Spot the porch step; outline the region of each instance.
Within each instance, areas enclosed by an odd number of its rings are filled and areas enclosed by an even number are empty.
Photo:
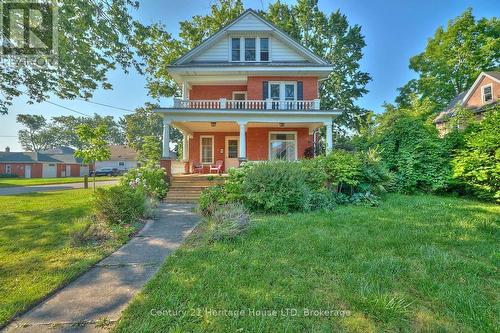
[[[223,184],[225,177],[205,175],[177,175],[172,177],[171,183],[166,197],[164,202],[171,203],[197,203],[202,191],[207,188],[219,184]]]

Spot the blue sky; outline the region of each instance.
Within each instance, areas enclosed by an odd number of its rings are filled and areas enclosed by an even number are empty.
[[[386,101],[393,101],[397,93],[396,89],[416,75],[408,69],[409,58],[423,50],[427,41],[434,33],[438,26],[445,26],[449,20],[461,14],[466,8],[471,7],[476,18],[499,16],[500,10],[497,0],[421,0],[415,1],[400,0],[319,0],[320,9],[326,12],[339,10],[347,16],[350,24],[361,24],[366,43],[361,68],[372,76],[372,80],[367,87],[370,92],[356,103],[361,106],[382,113],[381,105]],[[142,0],[140,9],[133,15],[144,23],[162,22],[173,35],[178,33],[178,22],[190,18],[194,15],[208,13],[210,5],[214,1],[194,0]],[[127,109],[133,109],[143,105],[147,101],[152,101],[145,88],[145,78],[134,72],[126,75],[117,70],[109,75],[114,90],[100,90],[96,92],[93,101],[108,104]],[[24,98],[17,98],[6,116],[0,116],[0,151],[9,145],[12,150],[22,150],[16,138],[19,127],[14,120],[18,113],[42,114],[47,118],[55,116],[74,113],[47,103],[28,105]],[[53,99],[58,104],[89,114],[96,113],[121,117],[125,112],[79,101],[73,101]],[[266,0],[244,0],[245,8],[265,9],[270,1]],[[170,101],[163,98],[160,103],[166,106]]]

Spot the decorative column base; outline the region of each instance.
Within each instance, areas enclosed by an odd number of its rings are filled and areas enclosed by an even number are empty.
[[[242,157],[238,158],[239,162],[239,166],[240,166],[246,162],[247,162],[247,159],[245,158],[240,158]]]
[[[171,169],[172,160],[169,158],[162,158],[160,161],[160,167],[164,168],[165,170],[165,180],[168,182],[170,182],[172,175],[172,167]]]

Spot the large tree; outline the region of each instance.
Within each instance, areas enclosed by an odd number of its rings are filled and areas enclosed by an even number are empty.
[[[153,110],[157,105],[147,103],[144,107],[137,108],[133,114],[126,115],[120,119],[120,124],[123,129],[127,145],[141,152],[142,147],[148,137],[149,143],[154,139],[158,142],[161,142],[163,130],[163,121],[161,116]],[[170,134],[171,141],[179,144],[182,139],[182,135],[179,130],[172,128]]]
[[[18,140],[25,151],[34,151],[36,152],[50,148],[53,146],[55,141],[57,141],[58,133],[51,128],[44,117],[40,115],[18,114],[15,120],[25,128],[18,131]]]
[[[28,97],[28,103],[45,101],[52,94],[61,98],[90,98],[97,88],[111,89],[111,85],[107,79],[107,73],[120,66],[125,71],[132,66],[140,68],[134,57],[131,40],[135,34],[134,21],[128,11],[139,6],[136,0],[59,0],[58,5],[58,39],[57,65],[41,66],[32,65],[14,66],[8,61],[0,61],[0,113],[6,113],[13,98],[22,94]],[[11,55],[10,59],[14,60],[19,56]],[[48,0],[42,2],[52,3]]]
[[[268,10],[259,13],[265,17],[298,41],[331,63],[334,68],[332,75],[321,86],[321,96],[323,108],[338,108],[346,111],[339,120],[339,124],[346,125],[352,125],[356,115],[363,111],[355,105],[355,100],[367,92],[365,87],[371,77],[360,69],[359,61],[362,57],[362,48],[366,45],[359,25],[350,26],[345,15],[338,11],[328,14],[321,11],[318,6],[317,0],[299,0],[296,5],[291,6],[277,1],[269,6]],[[220,0],[211,6],[209,15],[196,15],[191,20],[180,22],[180,31],[178,40],[166,31],[164,26],[158,24],[147,27],[137,24],[139,33],[135,41],[135,45],[146,61],[146,70],[148,74],[148,86],[151,96],[156,97],[177,95],[181,92],[177,85],[167,73],[167,66],[190,49],[198,45],[205,39],[241,14],[244,10],[241,0]]]
[[[404,107],[410,104],[410,95],[416,93],[423,98],[429,98],[442,107],[458,94],[466,90],[470,87],[481,71],[492,70],[500,66],[500,21],[495,17],[489,19],[483,18],[476,21],[471,9],[467,9],[463,14],[448,22],[447,28],[439,27],[432,38],[430,38],[424,51],[410,59],[410,68],[418,74],[418,79],[412,80],[400,89],[400,96],[396,99],[397,103]]]

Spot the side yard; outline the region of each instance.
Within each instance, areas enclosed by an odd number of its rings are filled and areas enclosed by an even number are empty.
[[[208,222],[201,226],[189,242],[167,260],[158,274],[135,299],[116,328],[117,332],[163,331],[176,332],[280,332],[329,332],[333,331],[360,332],[398,331],[487,332],[496,331],[499,287],[498,257],[500,206],[470,200],[422,195],[408,196],[391,194],[385,196],[380,207],[340,206],[331,212],[299,213],[284,215],[255,216],[248,230],[233,239],[209,241],[200,236],[212,227]]]
[[[17,313],[22,311],[54,290],[79,275],[118,246],[120,241],[115,239],[98,246],[82,246],[74,247],[70,246],[71,234],[83,226],[77,219],[88,214],[91,207],[92,190],[73,190],[69,195],[67,191],[25,194],[12,196],[2,196],[0,202],[0,327]]]
[[[79,183],[83,183],[83,177],[68,177],[64,178],[11,178],[0,178],[0,187],[26,186],[43,185],[58,184]],[[119,177],[97,177],[95,181],[100,181],[119,180]],[[92,181],[92,177],[89,177],[89,185]]]

